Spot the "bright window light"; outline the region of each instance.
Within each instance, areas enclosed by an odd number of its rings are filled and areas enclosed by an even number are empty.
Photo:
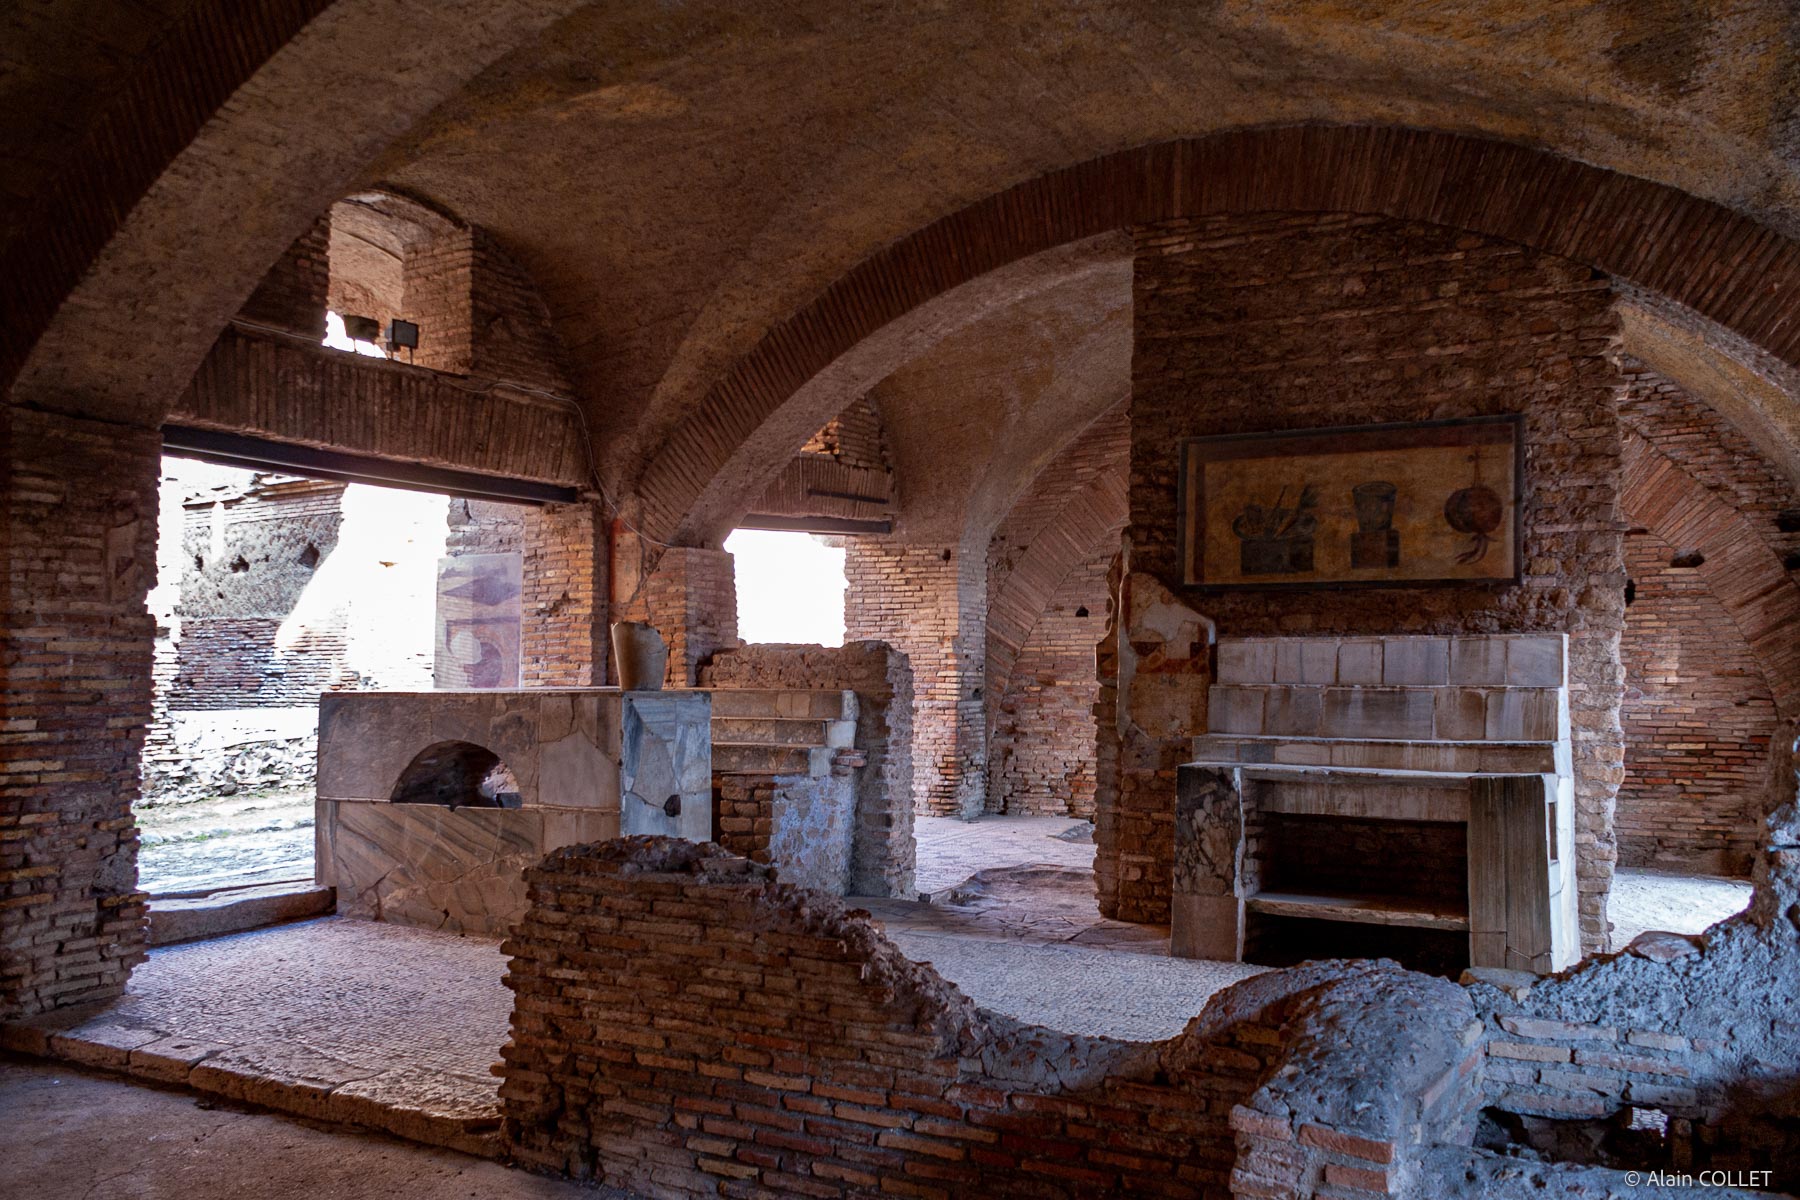
[[[738,529],[727,538],[723,547],[735,557],[739,637],[748,643],[807,643],[828,646],[841,646],[844,639],[845,550],[808,533]]]
[[[354,340],[348,336],[342,316],[334,311],[327,311],[327,332],[322,344],[331,348],[353,351],[358,354],[385,359],[390,356],[374,342]]]

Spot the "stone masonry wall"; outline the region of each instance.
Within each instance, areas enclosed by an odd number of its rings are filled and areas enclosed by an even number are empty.
[[[1094,811],[1096,726],[1093,711],[1100,687],[1095,674],[1095,645],[1105,628],[1107,597],[1107,571],[1115,549],[1110,545],[1064,579],[1014,661],[1005,691],[994,699],[992,727],[988,749],[989,777],[988,812],[1028,813],[1092,817]]]
[[[912,896],[914,887],[912,674],[905,655],[880,641],[854,641],[837,648],[759,644],[723,650],[711,656],[698,678],[702,687],[725,688],[851,690],[859,697],[855,749],[862,762],[855,769],[855,811],[848,890],[853,895]],[[736,826],[726,848],[748,857],[765,848],[773,826],[774,784],[749,777],[724,778],[724,797]]]
[[[1498,240],[1381,218],[1310,214],[1203,218],[1139,228],[1135,271],[1131,501],[1133,569],[1154,575],[1217,622],[1219,634],[1565,631],[1570,634],[1583,941],[1591,949],[1605,944],[1605,902],[1615,856],[1612,801],[1622,774],[1619,641],[1623,618],[1622,528],[1617,510],[1620,440],[1617,406],[1623,380],[1615,361],[1617,322],[1608,283],[1584,267]],[[1525,413],[1524,581],[1520,586],[1206,593],[1180,588],[1176,511],[1180,438],[1191,436],[1515,413]]]
[[[160,438],[156,430],[95,423],[7,406],[4,410],[4,513],[0,525],[5,640],[0,665],[7,686],[0,694],[0,978],[0,1019],[117,996],[144,951],[144,896],[136,887],[137,832],[131,809],[138,792],[138,756],[150,717],[154,624],[144,602],[154,576]]]
[[[1616,820],[1621,863],[1746,875],[1757,843],[1761,785],[1777,713],[1756,656],[1697,569],[1670,565],[1680,552],[1649,533],[1634,532],[1627,537],[1627,566],[1636,593],[1627,610],[1621,649],[1626,688],[1622,714],[1626,739],[1625,776],[1620,788]]]
[[[986,602],[985,563],[944,547],[907,545],[888,538],[856,537],[846,538],[846,639],[884,640],[905,654],[912,667],[914,686],[914,803],[920,813],[973,816],[985,808],[986,719],[984,702]]]

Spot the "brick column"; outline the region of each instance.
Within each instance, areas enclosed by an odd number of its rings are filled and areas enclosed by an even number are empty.
[[[522,566],[520,677],[521,686],[599,686],[605,683],[610,645],[607,616],[607,528],[594,504],[583,502],[524,510],[521,538]]]
[[[978,816],[985,808],[987,727],[983,692],[986,653],[987,567],[986,558],[940,547],[904,545],[884,538],[847,538],[846,639],[883,640],[906,653],[914,674],[914,798],[918,812],[966,817]]]
[[[718,649],[738,646],[734,557],[722,550],[688,547],[667,547],[647,574],[630,579],[628,564],[641,556],[643,543],[630,533],[616,534],[615,564],[620,568],[614,580],[615,588],[632,587],[629,596],[614,595],[614,619],[642,621],[654,625],[668,645],[667,685],[675,687],[695,687],[699,666]]]
[[[131,807],[139,792],[139,756],[151,712],[154,623],[144,604],[154,573],[160,439],[157,431],[8,408],[0,414],[6,432],[0,546],[4,569],[0,609],[5,625],[0,730],[0,1019],[115,997],[144,953],[144,896],[136,888],[137,833]]]

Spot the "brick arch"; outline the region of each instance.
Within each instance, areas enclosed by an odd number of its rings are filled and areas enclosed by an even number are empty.
[[[1460,228],[1517,242],[1592,266],[1696,312],[1789,364],[1800,365],[1800,244],[1723,206],[1655,182],[1587,165],[1547,151],[1465,135],[1379,126],[1304,125],[1248,129],[1125,150],[1027,181],[945,217],[870,257],[769,333],[720,380],[653,458],[641,477],[642,525],[653,536],[686,543],[702,542],[738,500],[731,485],[752,463],[786,458],[764,430],[783,426],[780,415],[787,400],[863,340],[948,291],[1029,256],[1135,224],[1223,212],[1328,211],[1375,214]]]
[[[1667,543],[1683,549],[1698,549],[1704,557],[1699,571],[1756,656],[1779,713],[1788,720],[1800,715],[1800,640],[1793,635],[1800,626],[1800,589],[1748,520],[1638,434],[1627,434],[1624,442],[1621,508]]]

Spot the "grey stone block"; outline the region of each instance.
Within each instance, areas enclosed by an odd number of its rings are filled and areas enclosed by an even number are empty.
[[[1445,687],[1434,690],[1435,734],[1438,739],[1449,741],[1479,741],[1487,737],[1487,693],[1479,689]]]
[[[1458,637],[1450,640],[1449,682],[1456,685],[1487,686],[1503,686],[1507,683],[1506,668],[1507,647],[1506,639],[1498,637]]]
[[[1323,689],[1312,687],[1274,687],[1267,690],[1265,701],[1264,732],[1268,734],[1307,737],[1317,736],[1320,728]]]
[[[1327,737],[1416,740],[1429,740],[1433,734],[1434,705],[1432,690],[1422,688],[1374,688],[1341,687],[1325,689],[1321,731]]]
[[[1337,660],[1337,682],[1348,684],[1377,685],[1383,683],[1383,642],[1378,639],[1355,639],[1343,641],[1339,646]]]
[[[1433,637],[1394,637],[1383,639],[1382,682],[1388,686],[1440,687],[1448,682],[1449,639]]]
[[[1507,683],[1516,686],[1558,688],[1565,684],[1566,638],[1561,634],[1518,635],[1507,640]]]
[[[1264,730],[1264,699],[1265,689],[1214,685],[1208,691],[1208,726],[1211,733],[1261,734]]]
[[[1554,741],[1558,734],[1559,696],[1556,690],[1544,688],[1511,688],[1489,692],[1487,706],[1486,736],[1490,741]]]
[[[1336,682],[1338,639],[1291,638],[1278,641],[1275,678],[1277,683],[1322,685]]]
[[[1265,640],[1224,639],[1218,643],[1217,680],[1224,684],[1267,684],[1274,681],[1276,653],[1276,643]]]

